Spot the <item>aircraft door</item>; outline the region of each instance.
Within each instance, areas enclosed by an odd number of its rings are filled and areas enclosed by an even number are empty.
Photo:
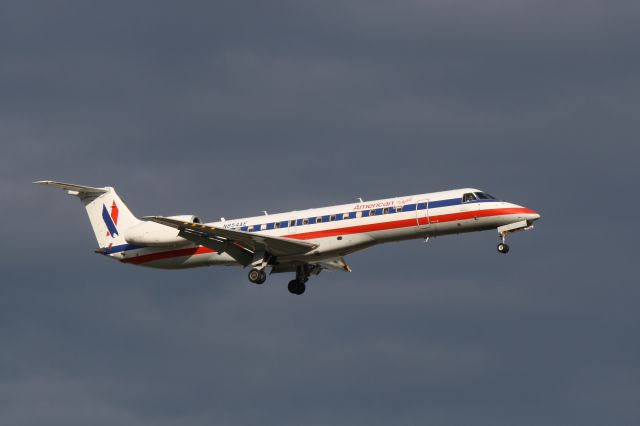
[[[416,204],[416,222],[418,229],[423,230],[431,230],[431,223],[429,211],[429,200],[419,200]]]

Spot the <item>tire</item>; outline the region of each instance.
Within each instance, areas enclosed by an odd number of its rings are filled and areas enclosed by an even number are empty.
[[[266,281],[267,277],[267,273],[263,270],[262,270],[258,272],[260,272],[259,279],[254,283],[258,284],[262,284]]]
[[[500,243],[499,245],[498,243],[497,249],[499,252],[505,254],[509,252],[509,246],[505,243]]]
[[[296,280],[293,280],[289,282],[288,287],[288,291],[293,294],[300,295],[304,293],[306,289],[306,288],[305,284],[300,282]]]
[[[249,281],[256,284],[259,282],[261,275],[261,271],[255,268],[254,268],[249,271],[248,276]]]

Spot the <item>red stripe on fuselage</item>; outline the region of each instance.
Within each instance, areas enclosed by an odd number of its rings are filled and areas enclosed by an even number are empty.
[[[436,223],[436,224],[449,222],[463,220],[467,220],[479,217],[487,217],[520,214],[537,214],[536,212],[527,208],[501,208],[500,209],[474,210],[434,216],[431,216],[431,223]],[[424,224],[426,224],[426,218],[424,218]]]
[[[125,263],[140,264],[152,261],[185,256],[190,256],[211,253],[215,251],[203,246],[194,247],[169,251],[154,253],[122,259],[121,262]]]
[[[280,236],[283,238],[287,238],[303,240],[323,238],[335,236],[380,231],[417,226],[416,217],[412,217],[414,218],[391,221],[337,228]],[[500,208],[502,209],[480,210],[476,210],[431,216],[428,220],[426,216],[418,217],[419,225],[436,224],[473,219],[477,217],[486,217],[519,214],[537,214],[533,211],[526,208]]]
[[[404,228],[416,226],[417,222],[415,216],[413,218],[362,225],[351,226],[310,232],[278,236],[282,238],[288,238],[300,240],[306,240],[324,238],[335,236],[363,233]],[[477,210],[430,216],[429,220],[431,224],[438,224],[473,219],[479,217],[487,217],[518,214],[537,214],[534,211],[526,208],[499,208],[501,209]],[[125,263],[140,264],[152,261],[184,256],[212,253],[214,250],[201,246],[149,254],[122,259],[121,262]],[[420,225],[428,225],[427,216],[418,218]]]

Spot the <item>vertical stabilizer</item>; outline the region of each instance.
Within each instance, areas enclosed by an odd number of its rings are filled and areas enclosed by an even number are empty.
[[[85,206],[90,222],[99,245],[102,248],[117,245],[126,244],[123,234],[124,230],[140,222],[132,213],[113,188],[111,187],[98,188],[52,181],[38,181],[34,183],[47,185],[66,190],[68,194],[77,196]]]

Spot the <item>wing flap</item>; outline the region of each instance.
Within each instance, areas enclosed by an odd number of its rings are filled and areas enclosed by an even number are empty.
[[[326,260],[313,262],[313,263],[318,265],[324,269],[336,271],[347,272],[352,272],[351,267],[345,262],[344,258],[340,257],[335,258],[327,259]]]
[[[343,257],[334,257],[332,258],[328,258],[321,260],[316,260],[305,262],[300,261],[279,263],[272,266],[272,273],[278,273],[295,272],[302,265],[309,265],[313,267],[312,272],[314,274],[318,274],[323,270],[345,272],[352,272],[351,268],[345,261]]]
[[[251,264],[253,259],[253,253],[245,248],[231,241],[206,237],[192,232],[188,230],[180,230],[178,235],[196,244],[210,248],[221,254],[225,252],[235,259],[239,263],[244,266]]]

